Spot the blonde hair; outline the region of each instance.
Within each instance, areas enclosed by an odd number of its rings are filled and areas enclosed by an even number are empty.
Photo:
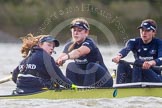
[[[73,25],[77,22],[81,22],[86,24],[90,30],[90,27],[88,21],[81,17],[78,18],[76,18],[72,20],[71,25]],[[76,43],[74,42],[69,46],[68,51],[69,52],[73,50]]]
[[[31,34],[27,34],[27,36],[21,38],[23,45],[22,43],[21,51],[22,57],[25,57],[23,58],[27,57],[27,56],[29,52],[32,47],[38,45],[38,43],[40,39],[41,38],[47,35],[44,35],[34,36],[30,33]]]

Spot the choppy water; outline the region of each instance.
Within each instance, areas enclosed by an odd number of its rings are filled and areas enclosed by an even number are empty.
[[[45,99],[27,100],[15,100],[1,99],[0,102],[0,108],[120,108],[140,108],[138,107],[147,108],[162,108],[162,100],[161,98],[153,97],[130,97],[126,98],[121,98],[115,99],[117,98],[109,99],[78,99],[58,100],[49,100]],[[17,66],[22,59],[20,52],[20,49],[21,45],[19,44],[0,44],[0,79],[5,77],[9,75],[12,70]],[[100,46],[100,49],[103,55],[105,63],[111,72],[112,72],[112,70],[116,68],[116,64],[112,63],[111,60],[114,55],[118,52],[119,48],[114,46],[115,47]],[[15,87],[15,84],[11,81],[10,81],[3,84],[0,84],[0,94],[10,94]],[[62,50],[62,47],[58,48],[56,48],[57,54],[53,55],[55,59]],[[129,60],[127,61],[132,60],[132,56],[130,55],[125,59]],[[63,72],[66,66],[66,65],[60,68],[63,70]],[[162,92],[162,91],[158,91],[161,92]]]

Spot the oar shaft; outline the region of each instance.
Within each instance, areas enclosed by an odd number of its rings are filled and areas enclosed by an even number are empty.
[[[124,60],[120,60],[119,63],[128,63],[128,64],[137,66],[142,67],[142,64],[140,63],[129,62]],[[153,66],[150,68],[155,69],[162,71],[162,67],[158,66]]]
[[[4,78],[0,80],[0,84],[10,81],[12,79],[12,75],[9,76]]]

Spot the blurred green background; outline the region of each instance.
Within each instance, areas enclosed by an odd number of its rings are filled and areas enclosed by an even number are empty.
[[[140,24],[142,20],[150,18],[154,19],[158,25],[158,30],[157,37],[161,38],[162,28],[162,4],[161,0],[0,0],[0,42],[11,42],[12,39],[18,38],[25,35],[29,33],[33,33],[34,35],[45,34],[49,34],[56,27],[63,22],[68,20],[68,22],[71,18],[82,17],[92,19],[102,24],[108,28],[112,33],[114,37],[118,43],[124,43],[127,39],[139,36],[139,31],[136,29]],[[92,23],[90,34],[97,36],[98,42],[101,43],[106,43],[106,38],[99,25],[93,25]],[[65,25],[65,26],[56,36],[61,42],[65,42],[68,38],[69,39],[71,35],[69,30],[69,26]]]

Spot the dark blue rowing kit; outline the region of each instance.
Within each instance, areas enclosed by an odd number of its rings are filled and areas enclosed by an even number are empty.
[[[126,55],[131,51],[133,52],[135,60],[135,63],[140,64],[144,63],[144,61],[156,60],[155,61],[157,66],[158,66],[162,65],[162,42],[160,39],[154,38],[153,38],[151,42],[147,44],[144,44],[141,38],[133,38],[135,39],[130,39],[126,44],[126,46],[118,53],[122,54],[122,57],[128,56]],[[122,83],[139,82],[162,82],[161,71],[152,68],[150,69],[142,69],[141,67],[133,65],[133,69],[128,65],[130,64],[124,63],[119,63],[117,73],[117,83]]]
[[[80,44],[75,43],[74,48],[75,49],[80,48],[82,46],[86,46],[90,49],[90,53],[86,55],[80,57],[76,59],[74,59],[74,62],[69,63],[66,70],[66,75],[74,84],[82,86],[88,86],[105,87],[111,87],[113,83],[112,77],[111,76],[103,61],[102,55],[101,54],[99,50],[95,44],[92,39],[88,38],[86,38],[85,41]],[[69,50],[70,45],[74,44],[72,43],[74,42],[70,41],[65,46],[63,53],[68,53],[68,48]]]
[[[41,88],[48,88],[53,87],[53,83],[56,83],[62,85],[66,87],[70,87],[72,83],[70,80],[65,77],[64,76],[61,71],[57,66],[55,63],[54,59],[41,48],[37,47],[34,47],[31,51],[31,52],[27,58],[23,60],[20,64],[13,72],[13,80],[17,85],[17,92],[20,93],[28,93],[38,91],[43,89]],[[50,76],[51,72],[53,75],[54,76]]]

